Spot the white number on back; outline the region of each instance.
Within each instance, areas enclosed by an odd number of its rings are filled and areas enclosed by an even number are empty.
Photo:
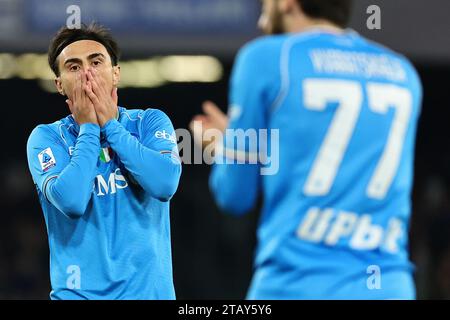
[[[328,104],[334,102],[340,103],[331,122],[330,126],[309,174],[303,190],[306,196],[322,196],[329,193],[351,138],[361,110],[363,99],[363,91],[359,82],[353,81],[325,79],[306,79],[303,84],[304,106],[308,109],[323,112]],[[406,132],[411,114],[412,104],[412,98],[409,90],[395,85],[376,83],[368,83],[367,87],[369,108],[376,113],[385,114],[391,106],[396,109],[388,140],[380,160],[367,188],[367,195],[371,198],[380,199],[384,198],[390,186],[397,171],[400,160]]]

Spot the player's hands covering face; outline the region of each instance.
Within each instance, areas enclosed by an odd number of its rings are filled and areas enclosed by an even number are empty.
[[[80,125],[86,123],[91,123],[98,124],[97,115],[92,102],[88,96],[86,92],[92,91],[91,84],[88,80],[86,72],[80,71],[76,77],[76,82],[71,95],[66,101],[73,116],[76,122]]]
[[[111,91],[108,89],[106,83],[100,75],[99,75],[97,70],[93,68],[89,68],[87,71],[88,87],[87,85],[85,91],[90,100],[93,104],[96,114],[97,114],[98,124],[103,127],[108,121],[115,118],[118,112],[117,105],[118,101],[117,88],[114,87]]]

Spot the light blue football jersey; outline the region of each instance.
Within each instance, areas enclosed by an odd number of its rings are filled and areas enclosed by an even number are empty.
[[[177,153],[176,139],[171,121],[163,112],[155,109],[139,110],[128,110],[119,106],[119,118],[110,120],[103,128],[90,123],[79,126],[71,115],[51,124],[37,126],[30,135],[27,147],[28,163],[35,184],[46,223],[50,253],[51,299],[175,299],[175,292],[173,283],[169,209],[169,200],[176,191],[181,172],[181,165]]]
[[[263,206],[257,233],[258,242],[255,264],[255,272],[247,297],[252,299],[414,299],[413,267],[408,258],[408,229],[411,210],[411,196],[416,128],[421,106],[422,92],[421,82],[412,64],[404,57],[349,30],[339,33],[316,29],[301,33],[262,37],[248,44],[239,52],[231,80],[229,129],[244,129],[247,139],[255,129],[259,144],[237,141],[233,131],[227,132],[219,159],[242,158],[251,159],[256,153],[258,164],[223,163],[214,165],[210,179],[210,187],[220,207],[234,214],[244,213],[253,207],[260,191],[263,195]]]

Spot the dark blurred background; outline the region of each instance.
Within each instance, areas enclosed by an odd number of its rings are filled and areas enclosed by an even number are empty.
[[[3,181],[0,194],[0,299],[47,299],[50,291],[48,246],[44,220],[26,162],[26,141],[31,131],[37,124],[53,122],[67,115],[68,111],[63,98],[54,92],[51,74],[46,66],[45,53],[51,37],[70,15],[65,11],[69,5],[76,4],[81,8],[81,20],[86,23],[95,20],[111,28],[123,50],[123,80],[119,95],[119,104],[131,108],[159,108],[167,113],[177,128],[186,128],[193,115],[200,112],[202,100],[213,100],[226,110],[228,81],[236,51],[245,42],[259,35],[256,24],[260,9],[258,0],[121,0],[117,1],[13,0],[0,0],[0,90],[1,100],[0,135],[3,140],[0,161],[0,171]],[[445,0],[416,0],[376,1],[356,0],[352,28],[365,35],[407,55],[416,65],[424,84],[424,100],[417,141],[411,236],[411,258],[416,265],[416,280],[418,299],[450,299],[450,150],[448,140],[450,136],[450,96],[448,92],[450,83],[450,19],[446,16],[450,11],[450,2]],[[210,168],[206,165],[184,165],[179,189],[171,203],[171,218],[175,285],[178,299],[244,299],[251,276],[258,210],[240,218],[225,215],[217,209],[208,190],[207,181]],[[369,30],[366,26],[367,8],[372,3],[381,7],[382,30]]]

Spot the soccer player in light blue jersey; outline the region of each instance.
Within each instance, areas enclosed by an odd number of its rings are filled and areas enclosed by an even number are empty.
[[[95,25],[79,29],[62,28],[53,40],[49,49],[49,63],[56,76],[56,85],[60,93],[66,96],[71,114],[57,122],[37,126],[30,135],[27,146],[28,163],[35,184],[46,222],[50,251],[51,299],[175,299],[173,282],[169,212],[169,201],[177,189],[181,171],[174,130],[170,120],[163,112],[156,109],[130,110],[117,105],[117,87],[120,77],[117,45],[105,28]]]
[[[421,83],[415,69],[406,58],[345,28],[350,16],[351,0],[264,0],[260,26],[270,35],[255,40],[244,46],[238,54],[231,78],[228,117],[210,102],[204,104],[204,114],[195,117],[191,125],[196,137],[195,119],[201,123],[204,130],[215,128],[225,131],[224,139],[216,145],[216,161],[210,177],[210,187],[219,206],[225,211],[239,215],[248,211],[254,206],[260,190],[263,196],[263,207],[257,232],[258,244],[254,266],[255,270],[248,294],[248,299],[415,299],[413,268],[408,255],[408,228],[411,210],[411,195],[416,127],[420,112],[422,95]],[[268,130],[266,141],[259,140],[257,146],[250,144],[252,130]],[[237,129],[245,130],[244,141],[238,139]],[[260,161],[251,164],[255,154]],[[268,153],[272,158],[270,163],[266,161]]]

